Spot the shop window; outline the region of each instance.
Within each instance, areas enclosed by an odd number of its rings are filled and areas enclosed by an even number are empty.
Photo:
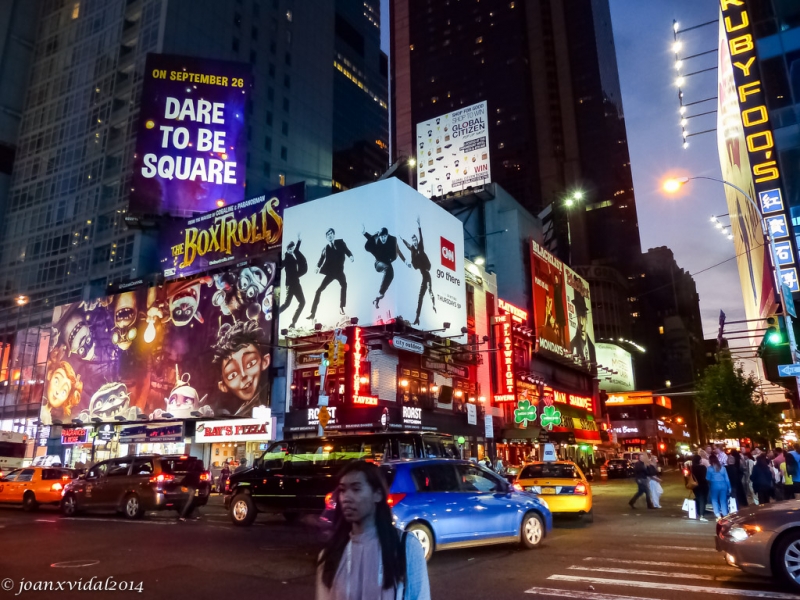
[[[434,395],[431,389],[432,374],[418,369],[399,368],[398,377],[398,395],[397,400],[405,405],[417,406],[421,406],[425,408],[433,408]]]

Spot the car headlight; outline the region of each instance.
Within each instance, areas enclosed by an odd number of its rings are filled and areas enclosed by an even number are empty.
[[[547,502],[543,499],[539,497],[536,498],[536,499],[540,505],[542,505],[544,508],[549,510],[549,506]]]
[[[754,535],[763,531],[761,527],[757,525],[743,525],[732,527],[727,534],[733,542],[740,542],[745,540]]]

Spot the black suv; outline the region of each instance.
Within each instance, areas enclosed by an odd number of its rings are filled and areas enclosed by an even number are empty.
[[[377,433],[308,438],[276,442],[270,445],[261,457],[247,470],[231,475],[225,490],[225,505],[235,525],[251,525],[258,512],[282,513],[289,522],[294,521],[301,513],[321,513],[325,508],[325,498],[335,488],[335,477],[346,462],[359,459],[367,459],[377,463],[404,458],[459,458],[459,452],[451,436],[422,433]]]
[[[200,485],[196,491],[192,510],[207,503],[210,492],[210,473],[204,470],[202,461],[194,457],[173,455],[139,455],[108,460],[96,464],[83,475],[66,486],[61,503],[62,515],[72,516],[79,511],[96,509],[116,511],[131,519],[138,519],[147,511],[170,509],[180,511],[186,502],[188,489],[180,484],[189,471],[199,473]]]

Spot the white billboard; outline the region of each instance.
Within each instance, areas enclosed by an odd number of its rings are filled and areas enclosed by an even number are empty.
[[[469,186],[480,186],[491,182],[487,103],[485,101],[417,124],[417,190],[428,197],[440,196],[456,191],[460,191]]]
[[[268,415],[267,418],[260,418],[206,421],[199,421],[196,428],[195,443],[201,443],[232,442],[237,441],[267,441],[272,439],[273,432],[271,419]]]
[[[598,365],[599,389],[608,392],[620,392],[633,391],[635,387],[631,354],[617,345],[605,343],[599,343],[595,344]]]
[[[279,329],[288,331],[289,337],[313,334],[315,324],[321,324],[323,330],[349,326],[356,317],[360,326],[383,324],[401,316],[421,330],[438,330],[449,322],[449,328],[441,335],[457,335],[466,324],[466,296],[464,276],[464,244],[462,223],[436,204],[396,179],[392,178],[289,208],[284,212],[283,261]]]

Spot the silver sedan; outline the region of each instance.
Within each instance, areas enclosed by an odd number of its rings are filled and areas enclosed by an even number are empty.
[[[766,577],[780,577],[796,592],[800,592],[800,499],[758,506],[749,506],[718,521],[716,535],[716,549],[724,553],[727,562],[745,572]]]

